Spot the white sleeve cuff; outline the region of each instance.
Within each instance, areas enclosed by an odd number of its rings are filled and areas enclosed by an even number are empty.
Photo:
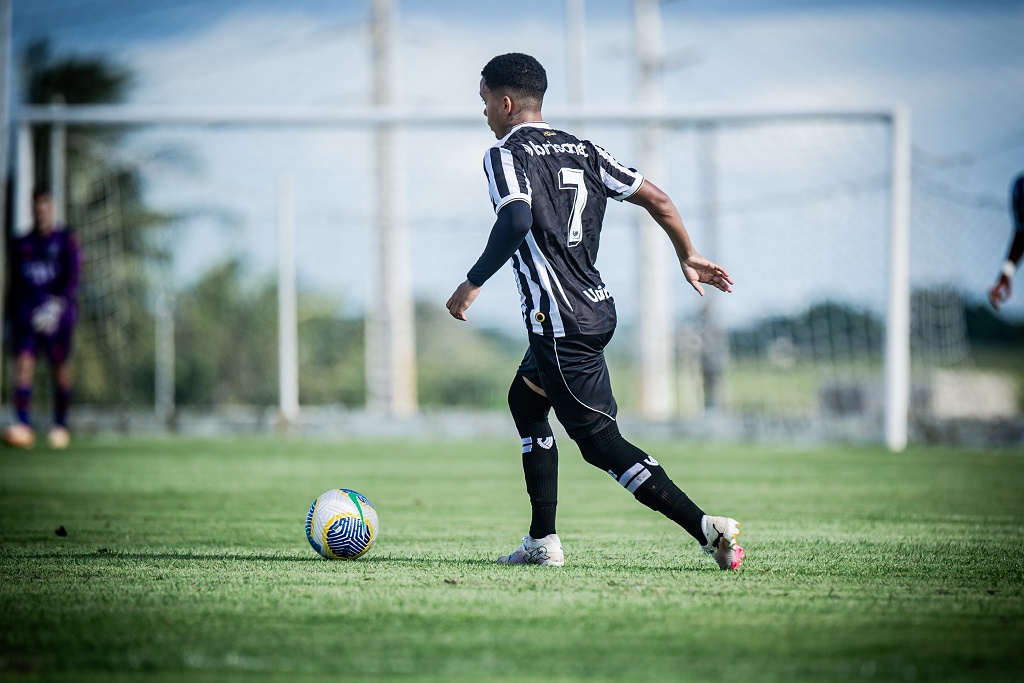
[[[1007,259],[1003,264],[1001,268],[1001,273],[1009,279],[1012,279],[1015,273],[1017,265],[1011,260]]]

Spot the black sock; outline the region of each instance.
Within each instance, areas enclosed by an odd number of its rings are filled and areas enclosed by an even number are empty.
[[[532,514],[529,535],[535,539],[556,533],[555,521],[556,517],[558,476],[558,450],[548,419],[550,404],[547,398],[530,388],[518,374],[509,389],[508,403],[518,431],[522,439],[522,462],[527,491],[530,498]]]
[[[674,483],[656,460],[623,438],[616,427],[613,425],[596,434],[578,441],[584,459],[589,463],[609,473],[642,504],[664,515],[679,525],[703,545],[707,543],[701,524],[704,513]]]
[[[637,500],[646,506],[664,515],[676,523],[703,545],[707,543],[701,524],[705,513],[670,479],[666,475],[663,481],[657,482],[647,481],[635,491],[634,496]]]
[[[558,461],[558,450],[549,425],[545,423],[547,435],[522,436],[523,446],[522,461],[527,490],[530,498],[532,513],[529,535],[536,540],[557,532],[555,525],[557,501]]]

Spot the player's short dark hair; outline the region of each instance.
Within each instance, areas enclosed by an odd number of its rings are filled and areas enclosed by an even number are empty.
[[[537,107],[541,105],[548,83],[545,69],[534,57],[521,53],[509,53],[493,57],[483,68],[481,74],[488,88],[495,92],[508,92],[522,99],[534,100]]]
[[[45,186],[37,186],[33,189],[32,196],[32,201],[34,202],[39,200],[43,198],[52,198],[52,193],[49,187]]]

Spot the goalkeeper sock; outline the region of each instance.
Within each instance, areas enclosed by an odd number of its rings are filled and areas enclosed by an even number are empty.
[[[71,400],[71,388],[66,388],[56,387],[54,399],[54,424],[67,429],[67,418]]]
[[[14,391],[13,400],[16,417],[18,421],[26,425],[31,425],[31,420],[30,415],[32,400],[32,386],[16,386]]]

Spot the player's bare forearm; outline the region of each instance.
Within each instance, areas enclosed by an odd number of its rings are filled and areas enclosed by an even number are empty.
[[[1012,293],[1012,280],[1021,263],[1021,257],[1024,253],[1024,230],[1017,230],[1012,241],[1007,255],[1007,259],[1003,264],[995,284],[989,291],[989,299],[993,307],[997,310],[1009,299]]]
[[[455,318],[463,321],[467,321],[466,312],[478,296],[481,288],[468,280],[466,280],[458,286],[447,302],[446,306],[450,314]]]
[[[693,244],[674,203],[669,196],[648,180],[646,178],[637,192],[626,200],[645,209],[666,233],[672,243],[685,278],[698,293],[703,296],[704,290],[700,283],[709,284],[724,292],[732,292],[731,286],[734,282],[725,269],[699,254]]]

